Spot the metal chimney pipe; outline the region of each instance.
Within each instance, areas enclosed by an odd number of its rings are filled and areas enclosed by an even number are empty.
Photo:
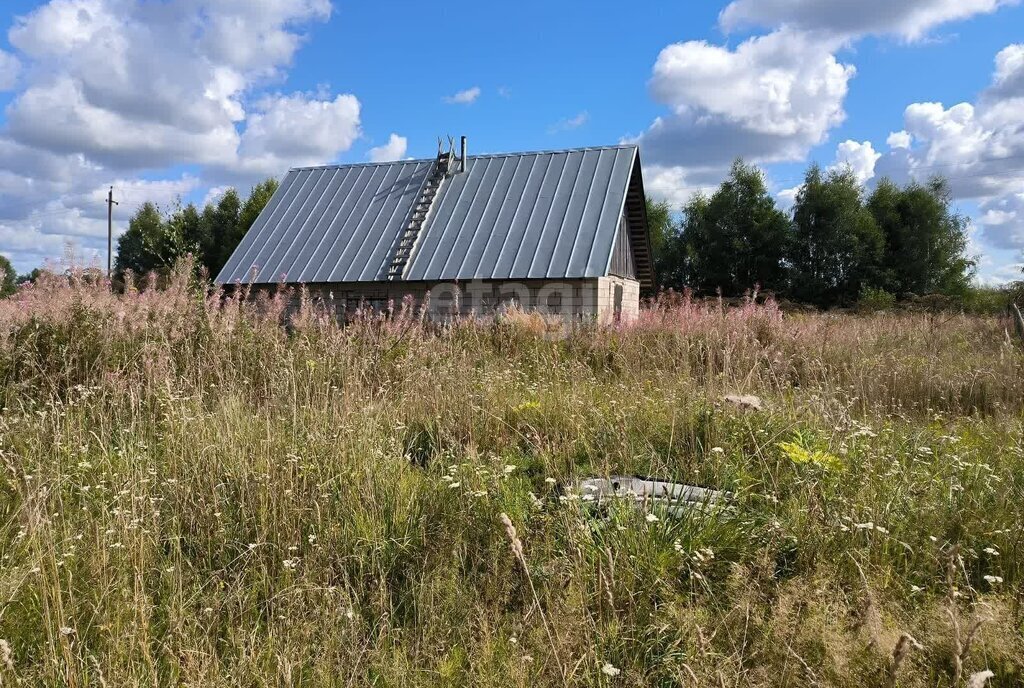
[[[460,173],[466,172],[467,168],[467,137],[462,135],[461,140],[460,167]]]

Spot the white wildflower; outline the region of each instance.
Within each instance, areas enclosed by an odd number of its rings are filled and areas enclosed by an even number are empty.
[[[8,642],[4,639],[0,639],[0,666],[3,666],[7,671],[14,672],[13,654],[12,650]]]
[[[660,520],[659,519],[655,514],[651,513],[652,514],[647,514],[646,517],[647,522],[652,523],[657,522]]]
[[[999,556],[999,551],[992,547],[986,547],[983,551],[987,554],[994,557],[995,556]]]
[[[610,677],[618,676],[622,671],[610,663],[605,663],[601,669],[602,673]]]
[[[504,474],[508,475],[514,472],[517,468],[517,466],[513,465],[505,465],[503,470]]]
[[[999,576],[990,575],[986,575],[982,578],[991,585],[995,585],[1003,583],[1003,578]]]
[[[552,477],[549,477],[545,479],[545,483],[552,485],[556,484],[556,479]]]
[[[711,453],[718,454],[722,454],[724,453],[724,449],[722,447],[716,446],[711,448]]]
[[[989,679],[993,678],[996,675],[990,670],[985,670],[983,671],[972,674],[968,680],[967,688],[984,688]]]

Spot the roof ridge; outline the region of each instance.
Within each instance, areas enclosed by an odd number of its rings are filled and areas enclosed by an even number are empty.
[[[521,157],[531,155],[546,155],[579,152],[638,148],[638,144],[632,143],[600,146],[588,146],[560,149],[553,149],[496,153],[490,153],[468,156],[468,160],[475,160],[508,157]],[[431,163],[435,162],[435,158],[408,158],[410,159],[374,162],[333,163],[331,164],[291,167],[289,171],[297,171],[379,166],[386,165]]]

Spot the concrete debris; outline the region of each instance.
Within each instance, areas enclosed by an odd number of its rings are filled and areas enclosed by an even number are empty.
[[[733,405],[742,410],[746,410],[761,411],[765,407],[762,401],[759,397],[752,395],[727,395],[723,397],[723,401]]]
[[[692,509],[721,506],[725,505],[732,497],[729,493],[712,489],[639,477],[614,476],[607,478],[589,478],[579,481],[576,490],[581,500],[598,504],[619,499],[629,499],[640,505],[647,503],[665,503],[667,513],[675,517],[680,517]]]

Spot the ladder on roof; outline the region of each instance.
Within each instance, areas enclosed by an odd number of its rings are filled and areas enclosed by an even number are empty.
[[[448,173],[454,160],[454,153],[439,153],[438,158],[425,182],[408,221],[401,235],[388,270],[387,280],[391,281],[403,278],[407,267],[418,239],[440,189],[441,184]]]

